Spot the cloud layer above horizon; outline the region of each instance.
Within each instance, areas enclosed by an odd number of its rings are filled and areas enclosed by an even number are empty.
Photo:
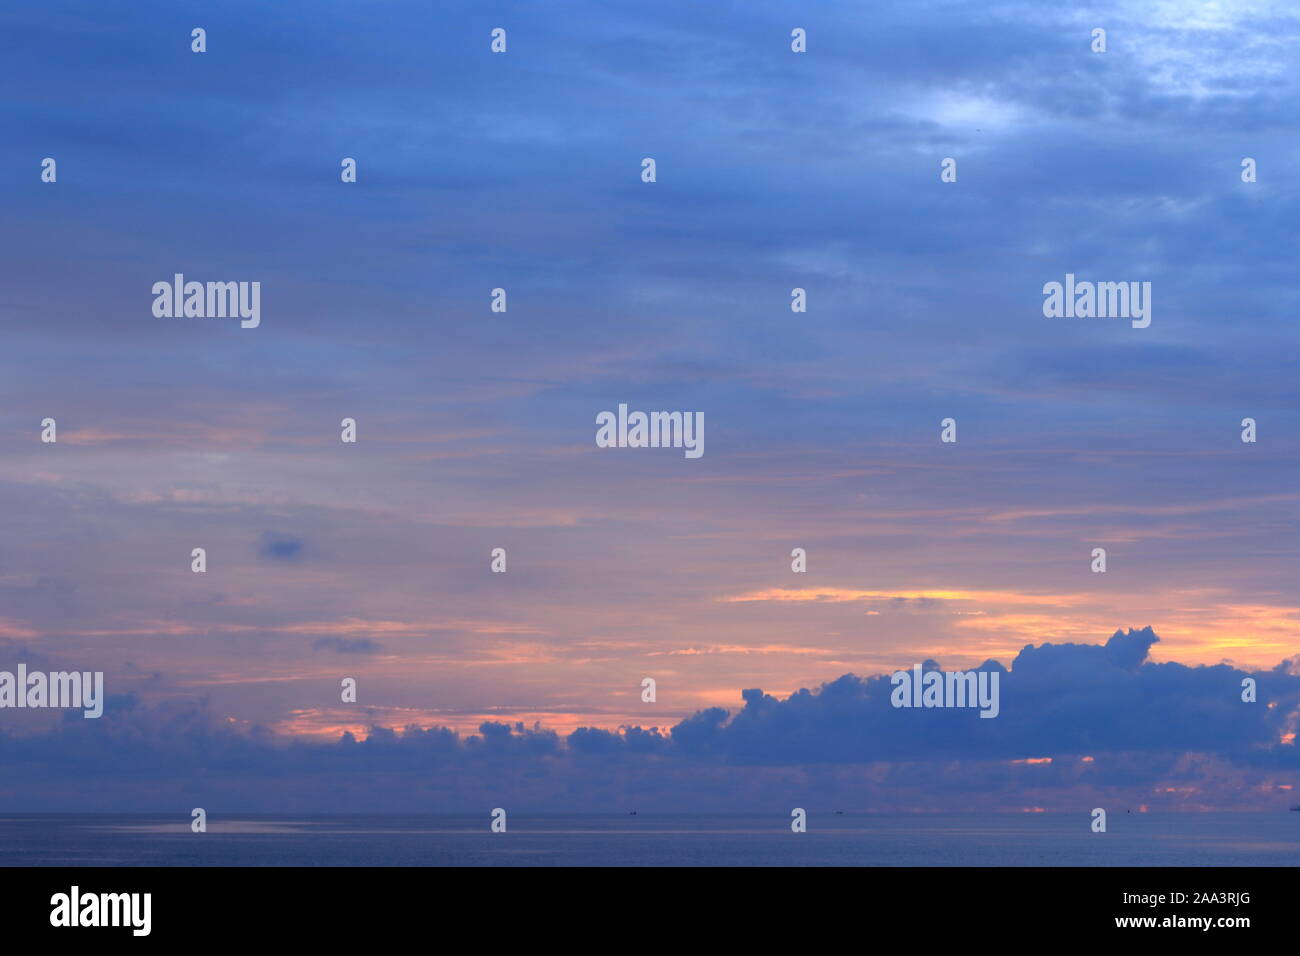
[[[446,727],[373,728],[361,741],[348,732],[332,743],[276,736],[265,728],[232,726],[202,702],[145,707],[132,694],[111,699],[100,721],[68,716],[57,727],[21,736],[0,735],[0,758],[11,774],[0,808],[37,805],[54,810],[168,809],[188,801],[265,812],[389,812],[469,811],[504,802],[530,812],[566,810],[618,812],[630,806],[659,810],[779,810],[785,802],[823,809],[916,810],[963,809],[1089,811],[1093,805],[1166,810],[1281,808],[1294,798],[1300,759],[1294,741],[1300,714],[1300,661],[1249,674],[1225,665],[1189,667],[1147,659],[1157,636],[1150,628],[1117,633],[1104,645],[1027,645],[1007,669],[994,660],[980,666],[1001,673],[1001,714],[991,721],[961,709],[902,709],[890,705],[890,676],[843,677],[780,699],[756,689],[743,691],[743,708],[702,710],[672,727],[578,728],[565,737],[546,727],[490,721],[465,737]],[[1256,680],[1259,700],[1242,702],[1242,679]]]

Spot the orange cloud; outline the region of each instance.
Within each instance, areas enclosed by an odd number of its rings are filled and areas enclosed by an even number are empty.
[[[796,589],[784,588],[770,588],[719,598],[724,603],[769,602],[802,602],[839,603],[870,600],[923,599],[942,601],[981,601],[1000,604],[1066,607],[1079,605],[1093,598],[1083,595],[1037,595],[1011,591],[933,589],[871,590],[829,587]]]

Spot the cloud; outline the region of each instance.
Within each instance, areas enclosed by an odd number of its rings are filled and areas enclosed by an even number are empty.
[[[330,650],[342,654],[358,654],[365,655],[376,654],[382,649],[382,645],[372,639],[366,638],[351,639],[335,637],[321,637],[312,644],[313,648],[319,650]]]
[[[862,677],[847,674],[812,691],[803,689],[782,700],[752,689],[744,692],[745,707],[733,715],[718,709],[698,713],[673,729],[673,741],[683,754],[751,763],[848,762],[883,760],[1011,759],[1060,754],[1081,755],[1097,752],[1196,751],[1251,761],[1271,755],[1285,765],[1300,768],[1294,747],[1281,747],[1278,742],[1300,707],[1300,677],[1282,670],[1251,675],[1227,665],[1188,667],[1178,663],[1153,663],[1146,656],[1158,638],[1151,628],[1116,632],[1105,645],[1051,644],[1025,646],[1007,670],[995,661],[986,661],[979,669],[1000,671],[1001,716],[982,720],[973,709],[895,709],[891,704],[889,675]],[[1241,702],[1241,679],[1252,675],[1259,683],[1260,703]]]
[[[898,808],[902,795],[927,809],[1018,808],[1031,793],[1034,805],[1072,807],[1105,792],[1115,800],[1180,807],[1279,807],[1300,775],[1297,748],[1280,742],[1300,714],[1300,659],[1252,675],[1227,665],[1189,667],[1146,659],[1156,634],[1146,629],[1116,632],[1104,645],[1050,644],[1024,647],[1008,669],[992,659],[980,668],[1001,673],[1002,714],[989,721],[970,711],[892,708],[888,675],[846,676],[780,699],[755,688],[742,691],[741,709],[703,709],[671,728],[580,728],[565,737],[537,725],[484,721],[477,734],[461,735],[442,727],[373,728],[363,740],[347,732],[333,743],[289,739],[222,719],[202,700],[143,707],[133,695],[112,697],[101,720],[69,720],[39,734],[0,736],[0,759],[11,773],[0,806],[20,810],[42,805],[84,809],[155,801],[153,787],[268,810],[299,800],[314,808],[347,809],[362,791],[381,807],[432,810],[509,797],[536,807],[596,808],[610,801],[665,808],[775,798],[803,779],[804,797],[843,802],[865,809]],[[1259,703],[1241,702],[1241,678],[1258,680]]]
[[[296,561],[301,555],[305,544],[301,539],[285,534],[267,532],[262,535],[259,551],[262,556],[270,559],[284,561]]]

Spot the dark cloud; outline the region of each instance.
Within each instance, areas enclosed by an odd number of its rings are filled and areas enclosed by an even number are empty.
[[[304,547],[304,543],[301,539],[285,534],[267,532],[262,537],[259,547],[259,553],[264,557],[275,560],[288,561],[296,561],[302,554]]]
[[[1278,805],[1286,791],[1264,789],[1264,783],[1300,780],[1296,746],[1280,742],[1300,714],[1300,661],[1252,674],[1227,665],[1190,667],[1145,659],[1157,636],[1149,628],[1116,633],[1105,645],[1027,645],[1008,670],[991,660],[980,667],[1001,674],[1001,715],[986,720],[969,711],[892,708],[888,675],[848,676],[779,699],[756,689],[743,690],[741,710],[704,709],[664,733],[657,728],[579,729],[564,738],[538,725],[485,721],[477,733],[463,737],[445,728],[373,729],[364,741],[345,733],[336,743],[281,739],[261,728],[239,730],[214,715],[203,700],[143,707],[133,695],[111,697],[100,720],[68,719],[47,733],[0,736],[0,756],[13,784],[0,806],[26,810],[49,799],[64,807],[95,808],[75,793],[109,794],[108,804],[147,792],[158,782],[240,798],[248,808],[273,808],[285,793],[314,792],[310,806],[348,809],[347,797],[374,784],[407,781],[410,800],[388,793],[379,804],[416,806],[430,776],[443,780],[440,797],[456,805],[503,791],[531,803],[575,808],[600,805],[581,796],[588,783],[644,806],[754,799],[740,794],[742,780],[764,793],[784,792],[793,778],[822,782],[831,789],[817,796],[853,800],[852,806],[893,806],[904,791],[931,808],[1022,803],[1026,796],[1066,804],[1082,792],[1117,792],[1130,802],[1152,802],[1151,788],[1174,781],[1195,806]],[[1259,702],[1241,702],[1241,680],[1248,675],[1259,682]],[[661,792],[666,779],[684,789],[675,796]],[[69,789],[71,780],[90,784],[84,791]],[[857,767],[856,792],[845,783]],[[1051,757],[1042,765],[1012,763]],[[918,784],[941,788],[921,795]]]
[[[673,743],[685,755],[754,763],[825,762],[981,758],[1008,759],[1118,752],[1194,750],[1246,761],[1269,753],[1288,766],[1300,767],[1295,748],[1278,744],[1300,710],[1300,676],[1283,670],[1251,674],[1226,665],[1192,667],[1147,661],[1148,649],[1159,640],[1150,628],[1117,632],[1105,645],[1049,644],[1025,647],[1005,672],[997,661],[987,661],[979,669],[1000,671],[1000,716],[984,719],[973,709],[904,709],[891,706],[889,676],[859,677],[847,674],[813,691],[801,690],[782,701],[756,690],[744,691],[745,706],[734,715],[715,709],[696,714],[673,729]],[[1241,680],[1249,675],[1259,681],[1259,703],[1241,702]]]

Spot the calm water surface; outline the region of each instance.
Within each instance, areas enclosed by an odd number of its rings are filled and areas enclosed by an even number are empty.
[[[1300,865],[1300,814],[1112,814],[1106,834],[1091,833],[1088,814],[928,815],[810,814],[807,833],[794,834],[780,816],[641,814],[629,816],[510,814],[506,834],[489,833],[487,814],[471,816],[342,815],[334,816],[210,815],[206,834],[191,833],[188,819],[155,815],[0,815],[0,865],[11,866],[285,866],[824,866],[989,866]]]

